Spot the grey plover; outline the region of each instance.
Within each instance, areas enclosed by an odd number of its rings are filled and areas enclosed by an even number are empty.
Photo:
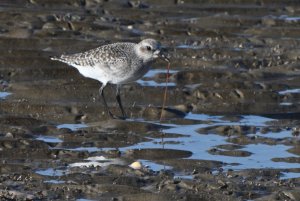
[[[116,43],[105,45],[99,47],[85,52],[68,55],[62,55],[59,57],[53,57],[50,59],[60,61],[75,67],[83,76],[97,80],[102,83],[99,92],[102,98],[107,114],[112,118],[117,118],[110,111],[104,95],[104,89],[107,84],[112,84],[117,85],[116,90],[116,98],[123,117],[125,120],[126,115],[122,105],[120,94],[120,85],[138,80],[149,71],[151,63],[157,58],[162,58],[169,62],[169,61],[161,52],[161,44],[157,41],[153,39],[145,39],[138,43],[131,43],[127,42],[121,43]]]

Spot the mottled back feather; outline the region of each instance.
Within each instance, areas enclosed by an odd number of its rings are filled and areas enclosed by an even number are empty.
[[[151,39],[146,39],[138,43],[117,43],[105,45],[99,47],[85,52],[68,55],[63,55],[59,57],[54,57],[50,59],[57,60],[68,64],[78,69],[78,70],[83,76],[98,80],[99,81],[104,84],[108,83],[117,84],[123,84],[131,82],[136,80],[142,77],[150,68],[151,63],[159,56],[160,48],[160,43],[155,40]]]
[[[133,53],[134,52],[127,51],[134,48],[131,48],[136,44],[132,43],[113,43],[115,44],[110,44],[101,46],[99,47],[85,52],[68,55],[62,55],[59,57],[54,57],[50,59],[54,60],[58,60],[62,62],[66,63],[70,65],[86,67],[94,67],[99,66],[104,68],[106,67],[111,69],[112,70],[124,66],[128,66]]]

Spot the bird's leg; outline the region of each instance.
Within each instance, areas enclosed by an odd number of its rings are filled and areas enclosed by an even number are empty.
[[[123,108],[120,95],[120,85],[117,85],[116,92],[116,99],[119,105],[119,107],[122,113],[124,119],[126,119],[126,114]]]
[[[107,104],[106,101],[104,94],[104,89],[106,85],[106,84],[103,83],[100,89],[99,88],[99,92],[103,100],[105,108],[107,113],[111,118],[115,118],[113,114],[111,113]]]

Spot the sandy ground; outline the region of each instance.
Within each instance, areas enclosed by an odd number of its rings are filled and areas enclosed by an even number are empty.
[[[155,1],[49,0],[1,0],[0,6],[0,200],[154,200],[300,200],[300,106],[300,61],[300,2],[291,0],[273,1],[266,0],[226,1],[219,0],[195,1]],[[123,86],[121,94],[129,120],[108,120],[98,94],[100,83],[83,77],[73,68],[49,59],[50,56],[84,51],[103,44],[120,41],[137,42],[145,38],[154,38],[160,41],[171,59],[171,71],[168,95],[168,108],[164,112],[164,122],[159,122],[167,64],[161,61],[155,63],[152,70],[142,80]],[[106,93],[113,112],[118,114],[119,110],[114,99],[115,87],[108,87]],[[133,169],[129,165],[137,160],[142,163],[141,169]]]

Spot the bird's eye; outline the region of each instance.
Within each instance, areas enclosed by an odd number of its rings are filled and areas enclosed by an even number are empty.
[[[151,46],[146,46],[147,50],[150,51],[152,50]]]

